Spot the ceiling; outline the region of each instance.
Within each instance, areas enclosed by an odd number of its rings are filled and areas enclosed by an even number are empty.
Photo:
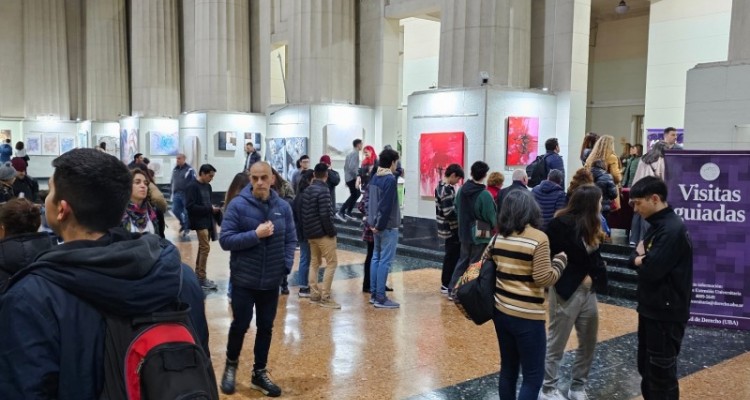
[[[628,13],[621,15],[616,14],[614,10],[617,5],[619,4],[620,0],[592,0],[591,19],[594,20],[609,20],[627,18],[639,16],[648,15],[652,0],[625,0],[630,9]]]

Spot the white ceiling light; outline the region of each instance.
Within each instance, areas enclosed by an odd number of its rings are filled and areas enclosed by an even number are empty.
[[[626,4],[625,0],[621,0],[618,5],[618,6],[615,7],[615,13],[620,14],[624,14],[628,12],[630,7]]]

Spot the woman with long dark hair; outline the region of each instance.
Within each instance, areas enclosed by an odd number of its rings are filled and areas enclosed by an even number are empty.
[[[582,165],[586,165],[586,160],[591,152],[595,144],[599,138],[598,133],[590,132],[586,134],[582,143],[580,154],[580,158]]]
[[[593,359],[598,329],[598,312],[596,292],[606,290],[606,274],[599,247],[605,236],[602,231],[600,215],[602,192],[597,186],[589,184],[578,187],[573,193],[566,208],[559,210],[549,224],[546,232],[549,238],[550,249],[551,253],[564,252],[568,258],[568,264],[562,275],[549,292],[549,323],[544,384],[540,399],[562,399],[557,385],[560,375],[558,371],[571,331],[575,327],[578,340],[578,347],[573,365],[572,381],[567,398],[573,400],[586,399],[585,386]]]
[[[137,233],[158,233],[162,231],[158,225],[159,224],[156,211],[151,202],[149,184],[149,178],[147,173],[139,169],[135,169],[131,171],[133,180],[131,197],[123,216],[121,226],[130,232]]]
[[[555,284],[565,268],[567,258],[563,252],[551,257],[547,235],[539,229],[542,223],[541,211],[532,195],[527,191],[516,190],[508,193],[503,202],[499,215],[499,234],[494,237],[494,247],[488,248],[497,269],[495,296],[495,307],[493,319],[500,349],[501,363],[499,385],[499,396],[501,400],[516,399],[516,385],[521,369],[524,377],[517,400],[537,400],[544,376],[545,342],[545,307],[546,297],[544,289]]]

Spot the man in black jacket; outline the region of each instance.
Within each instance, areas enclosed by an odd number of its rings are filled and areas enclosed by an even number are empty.
[[[39,255],[34,262],[12,278],[0,304],[0,366],[0,399],[99,399],[105,383],[105,348],[106,328],[103,313],[126,318],[153,313],[177,301],[185,302],[191,307],[190,322],[204,350],[208,351],[208,331],[204,313],[203,294],[192,271],[181,262],[179,252],[175,246],[155,235],[133,235],[118,226],[131,194],[132,178],[124,164],[114,157],[94,149],[73,149],[51,162],[55,170],[49,181],[49,193],[45,201],[47,223],[65,242]]]
[[[333,209],[331,205],[331,199],[327,184],[329,166],[324,163],[318,163],[314,169],[314,178],[312,184],[304,191],[301,210],[301,217],[304,234],[309,243],[311,254],[311,260],[309,272],[310,301],[326,308],[339,309],[340,305],[331,299],[331,287],[337,263],[336,246],[337,248],[336,231],[333,221]],[[322,289],[318,285],[318,272],[322,258],[326,258],[326,266],[324,274]]]
[[[630,259],[638,273],[638,312],[639,316],[638,337],[638,370],[642,377],[641,387],[644,400],[661,399],[679,399],[679,388],[676,373],[676,364],[689,314],[691,295],[693,266],[692,261],[692,244],[683,221],[666,202],[667,188],[663,181],[656,177],[644,177],[631,187],[630,196],[634,211],[647,220],[650,226],[643,240],[639,242]]]
[[[214,228],[214,214],[219,213],[220,209],[214,206],[211,201],[212,193],[212,188],[210,184],[214,177],[216,170],[211,164],[203,164],[199,170],[199,176],[192,182],[188,186],[186,190],[186,207],[190,223],[190,228],[196,231],[199,243],[195,267],[195,271],[201,285],[204,290],[217,290],[217,285],[211,280],[207,279],[206,272],[206,265],[210,247],[211,234]]]

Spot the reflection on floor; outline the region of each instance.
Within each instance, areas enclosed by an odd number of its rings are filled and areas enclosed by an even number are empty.
[[[343,306],[341,310],[324,309],[298,297],[296,287],[292,287],[292,294],[281,298],[275,325],[269,363],[271,374],[283,391],[283,399],[497,399],[497,373],[499,366],[499,353],[492,323],[476,326],[464,318],[452,303],[439,293],[440,271],[434,263],[398,257],[392,272],[393,298],[403,306],[397,310],[374,309],[367,301],[369,296],[361,292],[363,255],[358,249],[339,247],[339,263],[333,287],[333,298]],[[750,399],[750,353],[750,333],[688,327],[679,366],[683,399],[727,398]],[[601,297],[599,343],[588,387],[591,398],[615,400],[639,398],[639,379],[635,362],[637,317],[632,303]],[[222,372],[228,328],[231,321],[226,294],[229,254],[212,241],[207,274],[219,284],[220,290],[207,296],[206,307],[210,330],[212,357],[218,378]],[[238,393],[221,399],[242,399],[263,398],[260,393],[249,388],[252,347],[255,332],[252,326],[246,337],[238,378]],[[194,232],[190,241],[179,241],[175,228],[167,229],[167,235],[179,248],[186,263],[194,266],[197,242]],[[572,354],[567,351],[562,371],[569,373]],[[575,348],[576,341],[574,333],[567,349]],[[560,384],[565,388],[569,383],[569,377]],[[167,221],[173,227],[178,226],[172,218]],[[290,282],[294,283],[296,271],[292,271]]]

